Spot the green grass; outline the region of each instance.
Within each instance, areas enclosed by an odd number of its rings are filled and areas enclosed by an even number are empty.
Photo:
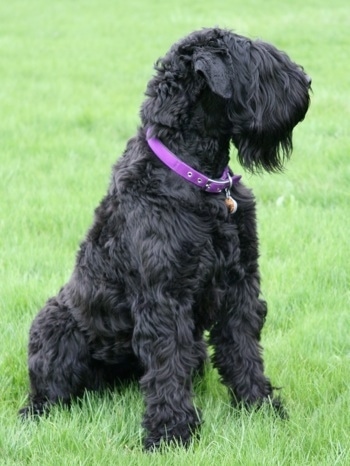
[[[349,266],[350,196],[350,89],[349,84],[350,12],[347,0],[282,2],[275,0],[161,1],[63,0],[59,2],[14,0],[0,3],[0,299],[1,325],[0,352],[0,465],[246,465],[350,465],[349,439],[350,425],[350,312]],[[49,296],[55,294],[71,273],[77,247],[92,219],[92,213],[107,188],[111,166],[139,125],[138,111],[145,87],[152,73],[152,64],[176,39],[199,27],[216,25],[232,28],[242,34],[262,38],[285,50],[313,76],[313,103],[305,121],[295,131],[295,151],[284,175],[244,176],[244,181],[254,189],[258,202],[261,252],[262,287],[270,308],[263,336],[267,372],[274,383],[280,385],[291,417],[288,422],[277,421],[269,412],[250,413],[231,411],[227,394],[212,368],[195,387],[197,405],[202,409],[205,421],[199,438],[186,451],[175,447],[153,455],[142,453],[142,399],[136,386],[102,396],[88,395],[70,411],[56,408],[49,417],[36,423],[19,423],[15,413],[24,404],[27,388],[26,348],[30,321]],[[233,158],[233,170],[242,172]]]

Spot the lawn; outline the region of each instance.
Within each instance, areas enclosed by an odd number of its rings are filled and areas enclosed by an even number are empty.
[[[0,465],[72,465],[247,465],[349,465],[350,399],[350,271],[349,248],[350,214],[350,59],[350,8],[347,0],[296,0],[292,2],[245,0],[144,1],[82,0],[74,1],[14,0],[0,3],[0,301],[1,323],[0,354]],[[40,307],[70,276],[77,248],[91,222],[93,211],[106,191],[112,165],[139,124],[139,108],[154,63],[174,41],[198,27],[217,25],[230,28],[240,33],[270,41],[301,63],[313,80],[312,106],[305,120],[294,132],[294,154],[283,175],[253,176],[243,172],[232,153],[232,167],[255,192],[257,198],[261,252],[262,288],[270,308],[262,340],[265,351],[266,371],[274,383],[283,387],[282,394],[290,415],[290,421],[277,420],[267,411],[251,413],[230,409],[228,396],[215,371],[209,367],[203,380],[195,382],[196,405],[202,409],[205,421],[199,438],[186,450],[174,447],[152,455],[143,453],[141,419],[144,406],[137,385],[99,396],[88,394],[68,411],[58,407],[46,418],[34,423],[20,423],[16,411],[24,404],[28,387],[26,353],[29,325]]]

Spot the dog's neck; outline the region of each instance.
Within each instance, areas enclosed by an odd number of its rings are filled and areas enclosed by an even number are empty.
[[[228,164],[230,159],[229,154],[230,141],[228,137],[217,137],[217,134],[211,135],[206,133],[201,136],[195,137],[192,132],[186,131],[186,128],[178,129],[174,130],[171,128],[160,127],[156,124],[145,124],[145,128],[152,127],[152,136],[157,138],[174,154],[176,154],[177,158],[186,163],[196,170],[211,178],[219,178]]]
[[[228,192],[232,186],[240,180],[241,176],[239,175],[233,175],[230,171],[227,165],[219,179],[212,179],[181,160],[172,152],[158,139],[152,136],[152,131],[149,127],[147,131],[147,141],[149,146],[155,155],[169,168],[187,181],[210,193],[219,193],[225,190]]]

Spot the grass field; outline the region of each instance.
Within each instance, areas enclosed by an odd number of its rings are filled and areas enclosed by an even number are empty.
[[[295,0],[291,2],[247,0],[140,1],[85,0],[51,2],[43,0],[14,0],[0,3],[0,306],[1,320],[0,357],[0,465],[41,465],[45,466],[74,465],[253,465],[350,465],[350,285],[349,235],[350,227],[350,59],[350,8],[347,0]],[[283,387],[283,395],[290,414],[289,422],[277,420],[267,412],[250,413],[231,410],[227,393],[212,368],[195,387],[197,405],[202,409],[205,421],[200,438],[186,450],[174,448],[152,455],[143,453],[140,423],[144,405],[137,386],[99,396],[89,394],[69,411],[56,408],[48,418],[30,424],[18,422],[16,413],[25,401],[27,389],[26,347],[31,320],[48,297],[55,294],[71,273],[77,248],[91,222],[93,210],[106,190],[112,165],[139,124],[138,110],[155,60],[178,38],[197,28],[216,25],[231,28],[242,34],[265,39],[286,50],[313,78],[312,106],[305,121],[295,130],[294,155],[284,175],[244,176],[245,183],[254,188],[258,203],[261,246],[262,288],[270,308],[263,336],[267,372],[274,383]],[[233,154],[231,167],[242,173]]]

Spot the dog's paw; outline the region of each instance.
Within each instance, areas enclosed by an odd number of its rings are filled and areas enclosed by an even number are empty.
[[[269,401],[268,401],[273,409],[274,413],[280,418],[284,420],[288,420],[289,419],[289,415],[287,410],[282,401],[279,397],[275,397],[277,398],[269,399]]]
[[[30,419],[36,416],[40,416],[40,412],[36,412],[31,404],[22,408],[18,411],[18,415],[21,419],[25,420],[26,419]]]
[[[176,431],[171,432],[163,432],[163,434],[157,433],[151,433],[145,438],[144,445],[145,450],[150,451],[154,451],[158,449],[163,445],[171,445],[185,447],[190,443],[192,437],[192,433],[188,426],[178,426]]]
[[[163,445],[171,445],[184,447],[188,446],[192,439],[193,438],[199,438],[199,428],[202,423],[197,412],[195,415],[185,421],[169,423],[166,425],[154,430],[149,430],[144,442],[144,448],[148,451],[154,451],[158,449]]]
[[[28,419],[38,417],[48,413],[50,404],[48,401],[43,401],[41,402],[33,402],[22,408],[18,411],[18,414],[21,419]]]
[[[279,418],[284,420],[288,420],[289,418],[288,412],[284,405],[282,401],[279,397],[266,396],[252,401],[237,401],[237,399],[232,399],[232,406],[236,409],[241,407],[249,411],[260,410],[266,408],[271,412],[271,407],[273,413]]]

